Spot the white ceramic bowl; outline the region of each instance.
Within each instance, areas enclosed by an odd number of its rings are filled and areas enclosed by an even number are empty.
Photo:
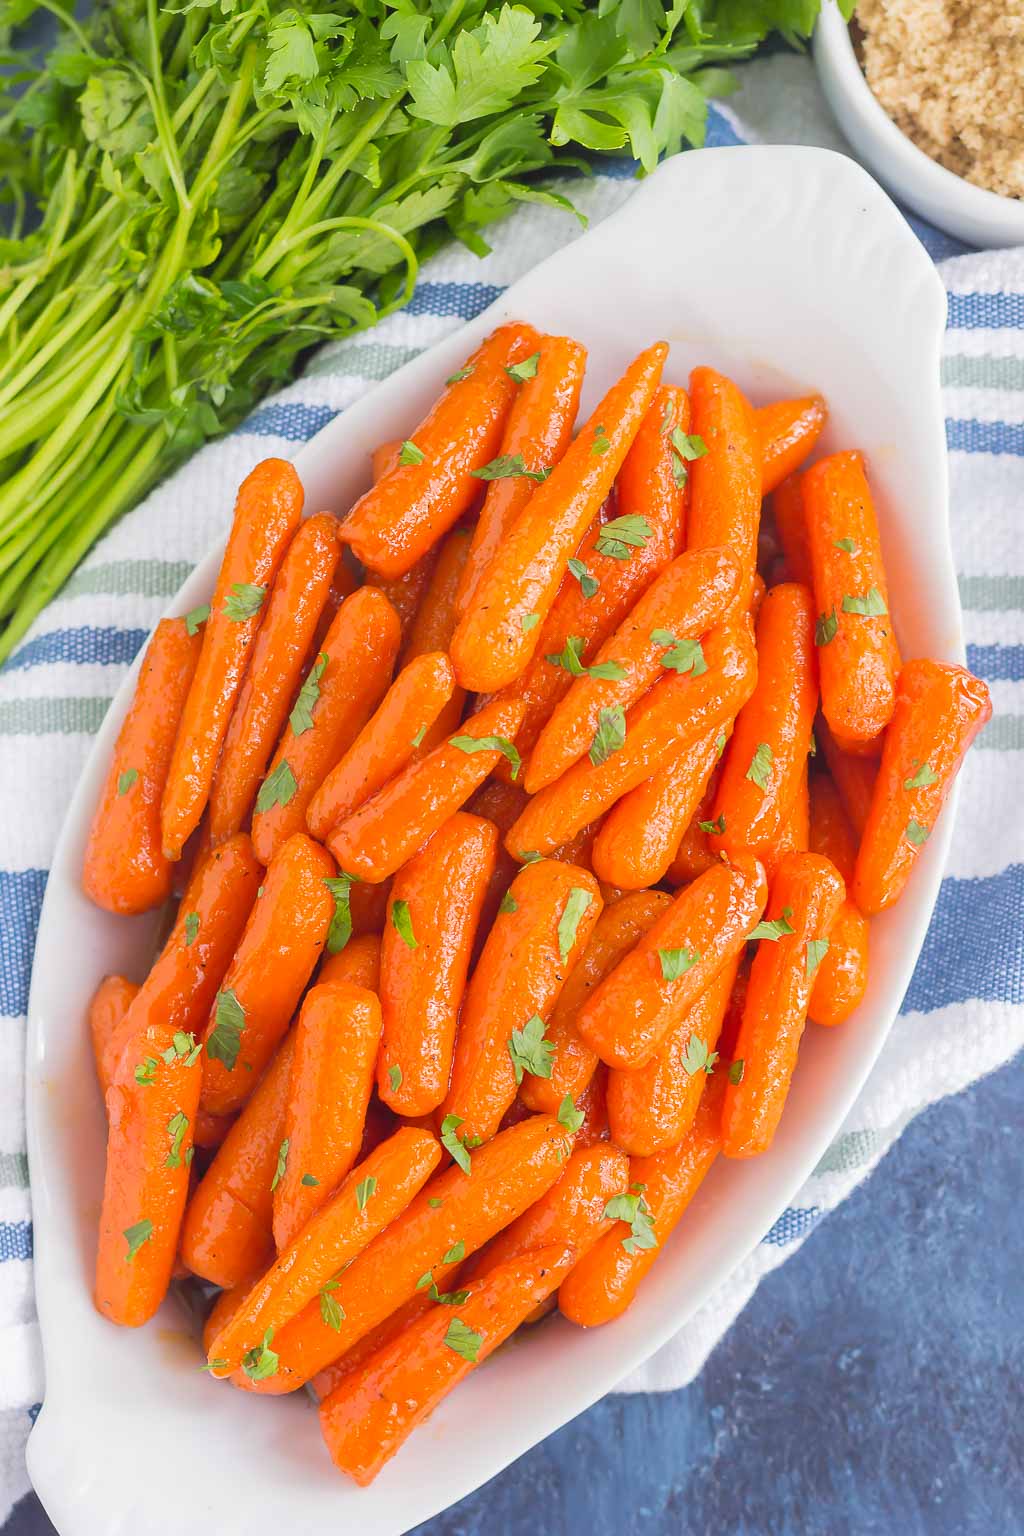
[[[858,62],[847,25],[834,0],[825,0],[814,32],[813,53],[822,89],[842,130],[859,157],[896,198],[936,226],[976,247],[1004,247],[1024,244],[1024,200],[1006,197],[970,183],[930,158],[897,127],[872,92]]]
[[[332,1470],[307,1396],[255,1400],[199,1373],[200,1353],[174,1300],[141,1331],[118,1330],[94,1313],[90,1293],[104,1154],[104,1123],[84,1021],[88,999],[102,974],[144,974],[157,920],[113,918],[87,903],[78,883],[88,819],[134,682],[133,670],[108,712],[68,816],[51,872],[41,920],[30,1006],[28,1098],[38,1297],[48,1380],[44,1407],[28,1445],[31,1477],[61,1536],[159,1535],[203,1528],[220,1536],[278,1536],[283,1524],[300,1532],[402,1532],[462,1497],[605,1393],[677,1331],[763,1236],[816,1164],[849,1110],[898,1011],[928,925],[952,828],[948,811],[927,844],[903,902],[874,925],[872,982],[862,1008],[844,1029],[808,1031],[783,1127],[769,1156],[716,1167],[628,1315],[590,1334],[555,1319],[488,1362],[412,1439],[369,1490],[360,1491]],[[310,509],[345,510],[368,477],[368,449],[379,440],[407,435],[443,381],[490,328],[512,316],[577,336],[590,348],[584,411],[641,346],[661,336],[673,344],[666,376],[681,382],[699,360],[731,372],[758,402],[820,387],[832,402],[825,447],[859,445],[867,451],[880,507],[896,623],[905,652],[962,660],[958,599],[948,540],[945,448],[938,381],[945,298],[932,264],[890,201],[851,159],[812,148],[746,147],[682,154],[640,185],[627,207],[516,283],[485,314],[402,369],[325,429],[297,455]],[[181,614],[209,597],[221,552],[213,550],[187,582],[169,611]]]

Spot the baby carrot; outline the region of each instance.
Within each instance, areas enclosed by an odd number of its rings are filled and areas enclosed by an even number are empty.
[[[707,1081],[706,1065],[715,1051],[743,954],[739,950],[723,967],[668,1034],[645,1066],[635,1071],[610,1070],[607,1088],[607,1110],[612,1139],[630,1155],[646,1157],[677,1145],[692,1124]]]
[[[344,947],[336,953],[325,955],[317,977],[318,984],[345,982],[375,992],[379,990],[381,940],[378,934],[368,933],[350,938]]]
[[[716,724],[702,738],[684,748],[653,775],[618,801],[603,821],[593,846],[593,866],[600,879],[623,889],[643,889],[661,882],[677,857],[682,840],[693,819],[721,753],[722,730]],[[708,863],[714,861],[709,851]]]
[[[343,1379],[370,1359],[377,1351],[390,1342],[435,1306],[428,1290],[424,1288],[361,1338],[341,1356],[316,1375],[312,1382],[313,1391],[320,1401],[327,1397]],[[461,1268],[457,1266],[448,1271],[447,1284],[453,1289]]]
[[[545,1035],[553,1047],[550,1078],[525,1073],[519,1096],[530,1110],[557,1113],[567,1093],[578,1104],[598,1068],[598,1057],[578,1034],[574,1020],[594,989],[672,903],[667,893],[656,891],[633,892],[600,913],[583,954],[564,985],[552,1011]]]
[[[858,845],[858,838],[834,781],[827,772],[815,772],[809,780],[809,850],[827,858],[836,866],[848,887],[852,884]]]
[[[459,1258],[447,1257],[454,1251],[469,1256],[540,1198],[564,1171],[564,1159],[572,1139],[553,1116],[533,1116],[499,1135],[472,1153],[470,1177],[458,1165],[436,1175],[415,1199],[401,1220],[382,1232],[339,1277],[332,1293],[341,1314],[338,1328],[324,1320],[318,1300],[312,1301],[274,1337],[274,1348],[280,1358],[278,1372],[258,1383],[236,1373],[233,1383],[253,1392],[275,1394],[290,1391],[304,1384],[415,1295],[427,1269],[440,1289]]]
[[[203,1058],[203,1107],[213,1114],[229,1113],[242,1107],[288,1026],[297,1003],[323,949],[335,907],[326,880],[335,874],[330,856],[309,838],[299,833],[286,842],[267,870],[262,895],[257,901],[210,1012]]]
[[[641,1282],[656,1261],[721,1150],[721,1109],[725,1072],[714,1073],[702,1096],[693,1125],[677,1145],[646,1158],[631,1158],[628,1183],[614,1209],[619,1218],[614,1228],[601,1237],[564,1281],[559,1292],[559,1308],[568,1319],[583,1327],[602,1325],[623,1314],[634,1298]]]
[[[392,470],[398,467],[402,444],[402,439],[392,439],[379,444],[371,453],[371,469],[372,479],[375,484]]]
[[[191,1272],[217,1285],[230,1288],[247,1285],[273,1257],[272,1214],[273,1182],[280,1156],[294,1047],[294,1034],[287,1036],[195,1189],[187,1207],[182,1230],[181,1255]]]
[[[586,361],[586,349],[570,338],[544,335],[532,360],[533,372],[522,381],[507,418],[499,458],[507,462],[520,460],[528,472],[545,472],[556,464],[568,448],[576,416]],[[507,534],[535,492],[537,482],[525,474],[507,474],[489,481],[458,590],[455,608],[460,617],[472,603],[482,577]]]
[[[368,1486],[417,1426],[429,1416],[449,1392],[513,1333],[531,1311],[556,1289],[576,1258],[575,1250],[560,1241],[509,1260],[479,1280],[457,1306],[436,1306],[345,1379],[320,1405],[320,1425],[333,1463],[361,1486]]]
[[[762,496],[770,494],[807,459],[826,422],[828,410],[825,400],[819,394],[804,398],[777,401],[753,411],[755,427],[762,453]],[[797,581],[806,578],[794,576]]]
[[[203,814],[232,710],[262,618],[264,598],[300,520],[303,498],[302,483],[290,462],[269,458],[256,466],[239,488],[233,521],[203,634],[201,651],[178,730],[163,795],[161,815],[163,849],[166,857],[176,861]]]
[[[112,1030],[104,1051],[103,1078],[112,1083],[121,1057],[135,1036],[152,1026],[165,1023],[182,1032],[200,1034],[211,1005],[252,910],[261,874],[248,837],[241,833],[215,850],[197,871],[178,912],[175,924],[160,954],[119,1025]]]
[[[719,861],[719,855],[711,850],[707,829],[710,825],[711,811],[720,775],[720,763],[731,729],[731,723],[716,737],[716,748],[719,760],[712,772],[706,788],[690,821],[683,833],[667,873],[667,882],[674,888],[692,880]]]
[[[823,718],[819,713],[815,726],[815,740],[822,750],[828,769],[847,814],[858,836],[862,835],[872,801],[878,770],[877,760],[853,755],[841,750]]]
[[[295,1047],[273,1203],[273,1233],[278,1252],[288,1247],[312,1216],[325,1204],[356,1162],[360,1149],[381,1032],[381,1010],[376,994],[345,982],[319,983],[305,995],[295,1028]]]
[[[760,851],[770,886],[781,860],[789,852],[807,852],[809,847],[809,812],[808,771],[806,762],[799,776],[795,794],[782,818],[776,837]],[[710,842],[716,842],[713,836]]]
[[[445,1115],[458,1117],[461,1136],[493,1137],[527,1070],[544,1077],[550,1071],[551,1049],[545,1043],[545,1023],[568,976],[583,953],[603,905],[595,878],[584,869],[545,859],[525,866],[514,879],[472,976],[463,1003]]]
[[[284,557],[270,593],[265,617],[254,642],[251,658],[234,707],[212,785],[209,809],[211,839],[216,844],[244,826],[296,692],[318,624],[326,605],[341,552],[335,517],[325,513],[308,518],[297,531]]]
[[[523,713],[521,703],[495,700],[465,722],[461,732],[440,745],[423,760],[409,765],[334,830],[328,845],[342,869],[366,881],[379,882],[399,869],[466,801],[491,772],[503,754],[514,755],[513,742]]]
[[[594,821],[624,795],[649,778],[682,749],[702,739],[715,726],[724,727],[752,693],[756,677],[756,652],[745,622],[742,626],[715,629],[702,644],[707,671],[699,674],[670,672],[625,714],[610,714],[588,756],[572,766],[555,782],[534,796],[507,836],[506,845],[515,857],[528,850],[546,855]]]
[[[723,1150],[728,1157],[748,1157],[766,1151],[772,1143],[788,1093],[805,1024],[814,975],[828,944],[827,935],[846,893],[842,878],[831,862],[813,853],[792,853],[782,859],[773,884],[765,922],[776,930],[760,938],[751,971],[735,1055],[742,1065],[734,1082],[732,1071],[726,1089],[723,1113]]]
[[[442,651],[417,655],[400,671],[375,712],[316,791],[308,807],[305,820],[312,835],[323,842],[330,832],[411,760],[418,742],[438,717],[456,687],[450,661]]]
[[[211,1343],[209,1357],[217,1376],[240,1368],[248,1351],[257,1347],[269,1331],[272,1336],[326,1286],[339,1269],[352,1261],[381,1231],[404,1212],[439,1163],[442,1149],[436,1139],[425,1131],[404,1127],[378,1146],[349,1176],[283,1249],[266,1273],[257,1280],[223,1329]]]
[[[146,1322],[160,1307],[171,1277],[188,1189],[195,1115],[198,1103],[200,1075],[198,1051],[191,1036],[182,1034],[169,1024],[155,1024],[135,1038],[139,1062],[125,1058],[107,1092],[108,1133],[106,1171],[99,1233],[94,1300],[97,1310],[117,1324],[134,1327]]]
[[[689,549],[728,545],[741,564],[740,599],[749,596],[756,571],[758,530],[760,521],[762,472],[761,447],[751,407],[738,387],[730,380],[708,367],[698,367],[689,375],[693,433],[707,450],[690,464],[690,500],[687,543]]]
[[[247,1293],[247,1288],[242,1286],[219,1291],[204,1322],[202,1340],[204,1354],[209,1355],[212,1341],[226,1324],[244,1299]]]
[[[970,744],[992,715],[988,687],[962,667],[928,660],[913,660],[902,667],[897,685],[895,712],[885,736],[881,764],[858,853],[852,894],[860,910],[869,916],[888,907],[900,896],[919,852],[933,828]]]
[[[458,811],[396,875],[381,948],[380,998],[383,1015],[383,1037],[377,1065],[377,1089],[383,1101],[402,1116],[421,1116],[438,1107],[448,1091],[455,1035],[474,940],[498,847],[498,830],[492,823]]]
[[[577,1102],[576,1107],[583,1115],[583,1120],[576,1135],[575,1146],[581,1149],[601,1144],[608,1141],[610,1133],[608,1123],[606,1097],[608,1069],[604,1064],[599,1062],[593,1076]]]
[[[861,1003],[867,986],[868,965],[869,923],[851,899],[847,898],[841,905],[829,931],[828,947],[815,976],[808,1007],[808,1016],[817,1024],[831,1027],[844,1023]]]
[[[499,451],[504,424],[518,385],[506,368],[526,359],[535,348],[539,337],[528,325],[508,324],[490,335],[449,383],[429,413],[402,446],[397,464],[357,501],[342,524],[341,535],[368,569],[392,580],[407,571],[468,511],[482,484],[473,472],[485,467]]]
[[[120,729],[89,835],[83,867],[83,889],[92,901],[109,911],[127,915],[143,912],[164,903],[171,891],[172,865],[162,850],[160,808],[178,727],[197,664],[201,642],[199,634],[190,635],[184,619],[164,619],[157,626],[142,663],[132,703]]]
[[[113,1079],[108,1069],[108,1043],[122,1021],[139,990],[138,986],[119,974],[110,974],[101,980],[89,1003],[88,1022],[98,1083],[104,1096]]]
[[[626,710],[668,671],[693,672],[705,665],[698,637],[722,621],[736,594],[741,570],[728,548],[689,551],[670,563],[643,594],[613,634],[600,646],[593,664],[583,668],[571,646],[556,662],[577,675],[565,697],[558,703],[538,739],[525,769],[524,786],[531,794],[551,783],[590,749],[604,710]]]
[[[252,832],[256,855],[268,865],[289,836],[306,830],[306,811],[321,784],[364,727],[388,689],[400,637],[398,617],[386,599],[374,588],[364,587],[343,602],[300,691],[256,801]]]
[[[795,474],[782,481],[772,495],[772,509],[777,532],[782,546],[788,579],[810,587],[814,586],[804,507],[801,475]]]
[[[419,607],[428,588],[440,551],[440,546],[435,546],[402,575],[387,581],[368,572],[367,584],[380,591],[393,606],[399,618],[403,646],[407,642]]]
[[[401,659],[403,664],[427,652],[448,651],[455,628],[457,593],[468,558],[470,546],[470,533],[462,528],[454,528],[439,547],[438,557],[404,645]]]
[[[716,824],[710,847],[733,853],[749,848],[762,857],[776,838],[804,774],[817,702],[817,663],[814,640],[814,602],[808,589],[794,582],[772,588],[764,599],[757,623],[758,676],[754,692],[739,713],[731,739],[725,753],[711,819]]]
[[[899,657],[892,626],[878,527],[862,454],[847,451],[824,458],[803,475],[802,489],[818,619],[816,636],[820,660],[822,711],[839,746],[846,751],[870,752],[893,714]]]
[[[684,474],[677,443],[690,432],[691,404],[687,391],[676,385],[660,385],[621,466],[616,483],[617,513],[620,518],[641,518],[648,528],[641,546],[626,545],[630,552],[624,557],[620,546],[607,557],[616,563],[594,573],[600,577],[601,586],[622,591],[624,602],[613,626],[661,569],[684,550],[686,514],[690,491],[688,474]],[[605,607],[609,598],[595,594],[594,601]]]
[[[665,912],[593,992],[576,1018],[577,1029],[584,1040],[609,1066],[637,1070],[651,1058],[659,1044],[732,956],[739,953],[762,913],[767,895],[763,867],[755,860],[742,855],[732,864],[721,863],[702,875],[678,894]]]
[[[640,354],[604,398],[548,477],[541,483],[496,552],[455,632],[450,650],[457,677],[466,689],[488,692],[503,688],[521,674],[536,650],[543,621],[553,602],[569,561],[607,495],[652,400],[668,350],[666,343],[659,343]],[[626,550],[643,534],[629,529]]]

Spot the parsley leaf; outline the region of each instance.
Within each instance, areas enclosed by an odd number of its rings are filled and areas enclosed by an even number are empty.
[[[230,621],[239,622],[249,620],[258,613],[263,603],[267,590],[265,586],[246,583],[234,583],[226,599],[222,612]]]
[[[651,632],[651,640],[655,645],[668,647],[660,659],[660,665],[681,674],[690,673],[694,676],[700,676],[708,670],[700,640],[688,639],[678,640],[670,631],[659,629]]]
[[[128,1245],[125,1261],[131,1262],[142,1245],[151,1239],[154,1230],[153,1223],[149,1218],[144,1218],[124,1229],[123,1233]]]
[[[499,905],[499,915],[507,915],[516,912],[518,909],[517,903],[509,889],[503,896]]]
[[[856,595],[844,595],[841,606],[843,612],[865,616],[884,616],[888,612],[885,602],[877,588],[872,586],[863,597]]]
[[[575,1134],[581,1127],[585,1117],[584,1112],[577,1108],[571,1094],[567,1093],[560,1104],[557,1116],[558,1120],[570,1134]]]
[[[288,1155],[291,1138],[285,1137],[281,1142],[279,1146],[275,1171],[271,1184],[271,1192],[275,1190],[286,1172]]]
[[[527,478],[537,482],[542,482],[548,478],[551,472],[551,468],[544,468],[535,471],[527,469],[522,454],[500,455],[481,468],[471,471],[473,476],[485,481],[490,481],[508,478]]]
[[[411,743],[414,748],[418,748],[422,743],[425,737],[427,730],[427,725],[422,725],[411,739]]]
[[[915,774],[904,781],[904,790],[909,791],[921,787],[925,787],[938,782],[938,775],[934,773],[928,763],[917,766],[919,760],[913,759],[917,770]]]
[[[134,1068],[134,1081],[141,1086],[149,1086],[153,1084],[159,1063],[155,1057],[148,1056]]]
[[[716,835],[720,836],[724,835],[726,828],[726,823],[724,811],[716,820],[702,820],[697,823],[700,830],[709,835]]]
[[[404,440],[401,445],[398,460],[399,464],[405,466],[416,465],[424,461],[426,454],[411,440]]]
[[[513,1029],[508,1044],[509,1053],[512,1060],[517,1085],[521,1084],[526,1071],[540,1078],[550,1078],[552,1074],[555,1046],[545,1035],[546,1025],[539,1015],[533,1015],[521,1029]]]
[[[677,979],[699,962],[701,956],[698,952],[684,947],[673,949],[658,949],[657,953],[659,958],[663,978],[668,981],[673,981]]]
[[[340,1332],[341,1324],[346,1316],[344,1310],[331,1293],[338,1285],[339,1281],[335,1278],[326,1282],[319,1292],[320,1311],[323,1322],[335,1332]]]
[[[773,760],[773,755],[770,745],[762,742],[758,744],[745,777],[756,785],[763,791],[767,791]]]
[[[540,354],[539,350],[523,361],[505,368],[506,373],[517,382],[523,382],[536,377]]]
[[[815,644],[819,647],[823,647],[829,644],[834,639],[838,629],[838,619],[834,607],[830,614],[821,614],[816,621],[815,634]]]
[[[622,748],[626,739],[626,724],[624,711],[621,705],[601,708],[598,718],[598,725],[588,755],[593,766],[600,766],[615,752]]]
[[[458,1318],[453,1318],[444,1336],[444,1344],[470,1363],[476,1363],[483,1339],[482,1334],[476,1332]]]
[[[121,773],[118,778],[117,785],[117,794],[119,798],[127,794],[130,789],[138,779],[139,776],[137,768],[129,768]]]
[[[607,1202],[603,1214],[606,1219],[623,1221],[630,1226],[630,1234],[621,1241],[626,1253],[633,1254],[642,1250],[650,1250],[658,1246],[654,1228],[654,1220],[642,1192],[619,1194]]]
[[[728,738],[725,732],[721,732],[716,739],[716,755],[720,759],[726,747]]]
[[[608,451],[610,447],[610,441],[607,436],[605,428],[602,424],[597,424],[594,429],[594,436],[591,446],[591,453],[595,455],[602,455]]]
[[[178,1030],[173,1034],[171,1046],[162,1053],[162,1059],[167,1064],[171,1064],[176,1058],[186,1058],[185,1065],[191,1067],[200,1056],[202,1047],[196,1041],[193,1033]]]
[[[388,1078],[390,1086],[392,1092],[397,1092],[401,1086],[403,1078],[402,1067],[396,1063],[391,1066],[388,1070]]]
[[[181,1167],[182,1159],[182,1146],[184,1138],[189,1126],[189,1119],[180,1109],[169,1120],[166,1127],[170,1142],[170,1151],[164,1162],[164,1167],[173,1168]]]
[[[447,1306],[462,1305],[469,1298],[470,1292],[464,1289],[450,1292],[441,1292],[432,1279],[428,1293],[431,1300],[439,1304]]]
[[[595,544],[596,552],[618,560],[629,560],[633,548],[642,547],[654,532],[646,518],[637,514],[630,514],[613,519],[603,526]]]
[[[728,1074],[728,1081],[734,1086],[740,1084],[744,1076],[745,1064],[743,1058],[736,1058],[731,1063]]]
[[[243,1357],[243,1370],[252,1381],[259,1382],[277,1373],[279,1365],[279,1355],[270,1348],[274,1332],[272,1327],[266,1330],[261,1344],[248,1350]]]
[[[215,1005],[215,1027],[206,1042],[207,1055],[211,1058],[221,1060],[228,1071],[232,1071],[236,1064],[241,1044],[241,1039],[245,1026],[245,1012],[233,989],[227,989],[217,994]]]
[[[549,654],[545,658],[551,665],[566,670],[573,678],[586,675],[603,680],[622,681],[627,675],[621,664],[613,659],[588,666],[583,664],[581,658],[586,642],[582,637],[569,634],[562,652]]]
[[[749,940],[763,940],[776,941],[784,936],[793,934],[795,930],[788,920],[793,915],[791,907],[785,907],[781,918],[773,920],[764,919],[758,923],[753,931],[747,936]]]
[[[828,939],[813,939],[808,941],[806,959],[806,975],[809,980],[813,977],[830,946]]]
[[[446,379],[446,385],[451,385],[463,381],[472,375],[473,371],[472,365],[468,365]]]
[[[463,1118],[453,1114],[448,1114],[443,1119],[440,1130],[440,1139],[442,1144],[465,1174],[469,1175],[471,1171],[470,1153],[457,1135],[458,1127],[464,1123]]]
[[[195,608],[185,615],[185,623],[188,636],[194,636],[201,625],[205,623],[209,618],[211,610],[208,603]]]
[[[575,943],[580,919],[590,906],[593,898],[591,892],[583,888],[572,887],[557,926],[557,933],[560,957],[565,962]]]
[[[600,582],[590,574],[584,562],[575,557],[568,560],[568,570],[579,582],[582,597],[585,601],[594,596],[599,589]]]
[[[515,745],[504,737],[493,735],[478,737],[467,735],[461,735],[449,738],[449,744],[468,754],[480,751],[498,751],[509,761],[511,769],[510,775],[513,781],[517,778],[521,767],[521,757]]]
[[[443,1207],[443,1202],[440,1198],[434,1197],[430,1197],[428,1200],[428,1205],[432,1208],[437,1209]]]
[[[857,550],[853,540],[850,538],[841,538],[833,541],[833,546],[838,549],[851,555],[857,554]]]
[[[912,845],[921,846],[926,842],[930,834],[930,830],[912,818],[908,821],[905,831],[906,838]]]
[[[520,862],[525,865],[543,861],[544,855],[535,850],[522,850],[518,855]]]
[[[269,773],[263,782],[256,799],[255,808],[257,813],[266,812],[275,805],[286,806],[292,800],[298,789],[297,781],[287,759],[282,759],[280,763]]]
[[[529,633],[540,623],[540,617],[539,613],[531,612],[522,616],[521,623],[521,628],[524,633]]]
[[[443,1264],[452,1264],[460,1262],[465,1256],[466,1251],[464,1239],[458,1239],[445,1254],[442,1259]]]
[[[699,434],[686,435],[677,427],[671,434],[672,446],[682,459],[689,462],[697,459],[707,454],[708,450],[706,443]]]
[[[363,1212],[369,1200],[376,1191],[378,1183],[376,1176],[369,1175],[356,1186],[356,1194],[358,1209]]]
[[[328,953],[335,954],[344,949],[352,933],[352,922],[350,897],[351,887],[356,877],[344,873],[334,877],[324,877],[324,883],[334,898],[335,902],[335,909],[327,935],[326,946]]]
[[[320,682],[328,662],[328,655],[321,651],[302,685],[289,716],[289,720],[293,735],[297,737],[313,728],[312,711],[320,696]]]
[[[391,917],[391,924],[405,944],[411,951],[419,947],[414,932],[408,900],[397,899],[392,902]]]
[[[190,947],[198,935],[200,927],[200,919],[197,911],[190,911],[184,915],[184,930],[186,947]]]
[[[304,1173],[301,1177],[300,1183],[304,1186],[309,1187],[319,1187],[320,1181],[314,1176],[308,1173]]]
[[[706,1043],[698,1036],[691,1034],[687,1041],[686,1049],[681,1063],[685,1072],[690,1076],[694,1076],[698,1071],[703,1070],[710,1076],[719,1054],[715,1051],[709,1052]]]

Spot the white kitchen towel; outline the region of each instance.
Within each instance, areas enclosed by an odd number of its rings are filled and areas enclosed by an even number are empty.
[[[1024,730],[1024,551],[1018,525],[1024,498],[1024,252],[954,256],[965,248],[915,222],[951,294],[944,373],[954,536],[971,665],[992,688],[996,714],[968,763],[951,859],[929,936],[901,1015],[856,1108],[810,1180],[753,1254],[681,1334],[624,1384],[625,1391],[658,1391],[680,1386],[692,1378],[765,1273],[793,1253],[814,1226],[872,1170],[914,1114],[1008,1060],[1024,1042],[1024,829],[1018,809]],[[505,286],[579,232],[577,221],[557,210],[527,206],[493,232],[494,252],[482,261],[453,246],[427,265],[412,305],[371,332],[328,348],[315,357],[304,378],[264,405],[232,436],[205,449],[115,528],[92,553],[0,674],[0,922],[0,1473],[0,1523],[27,1487],[22,1448],[45,1387],[33,1306],[31,1215],[23,1115],[24,1020],[36,920],[60,823],[93,736],[130,660],[191,567],[224,532],[238,482],[257,459],[288,452],[385,375],[478,312]],[[745,67],[741,93],[712,116],[708,142],[807,142],[844,148],[826,114],[807,59],[780,55]],[[573,183],[571,195],[593,224],[629,199],[632,169],[603,161],[592,181]]]

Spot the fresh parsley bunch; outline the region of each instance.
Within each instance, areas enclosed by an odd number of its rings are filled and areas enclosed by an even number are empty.
[[[729,86],[720,63],[747,54],[771,27],[807,34],[819,0],[525,0],[337,0],[333,8],[269,0],[103,0],[84,22],[47,0],[62,22],[56,43],[40,66],[12,46],[38,0],[0,0],[0,57],[9,68],[0,97],[0,190],[9,236],[0,240],[0,622],[2,659],[106,526],[194,448],[237,422],[264,393],[291,377],[310,346],[370,326],[409,300],[422,259],[452,235],[481,255],[488,249],[483,231],[519,201],[570,205],[545,183],[558,168],[586,169],[585,151],[630,153],[648,173],[662,156],[703,140],[707,96]]]

